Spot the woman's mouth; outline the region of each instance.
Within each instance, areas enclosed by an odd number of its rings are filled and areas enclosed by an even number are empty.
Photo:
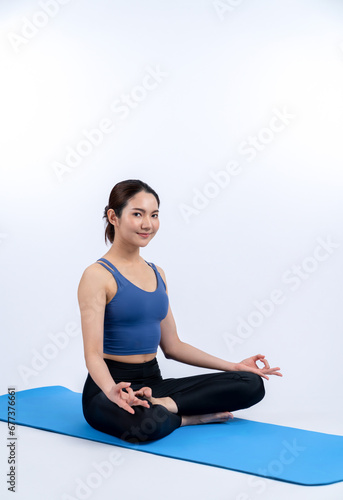
[[[138,235],[144,238],[146,238],[152,233],[137,233]]]

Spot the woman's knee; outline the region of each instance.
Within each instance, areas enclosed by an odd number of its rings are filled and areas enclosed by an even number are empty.
[[[147,442],[159,439],[169,434],[181,425],[181,417],[168,411],[163,405],[153,405],[149,401],[149,408],[138,405],[132,407],[136,413],[132,414],[112,403],[110,408],[101,404],[102,401],[96,401],[92,400],[92,405],[84,407],[83,412],[86,420],[90,425],[96,429],[114,436],[120,439],[134,444]]]
[[[259,401],[264,397],[265,393],[265,389],[262,377],[254,372],[246,371],[239,371],[235,372],[224,372],[223,377],[227,376],[231,382],[233,378],[239,383],[240,389],[242,394],[245,394],[248,399],[255,397],[254,398]]]
[[[255,404],[263,399],[265,395],[265,389],[263,379],[261,376],[255,373],[251,372],[245,372],[249,380],[249,390],[250,398],[255,402],[252,404]]]
[[[181,417],[172,413],[163,406],[158,404],[156,405],[151,405],[149,409],[147,408],[140,407],[141,412],[138,419],[130,423],[118,437],[124,440],[134,444],[152,441],[159,439],[173,432],[181,424]]]
[[[83,415],[88,424],[96,429],[132,443],[141,443],[159,439],[169,434],[174,430],[181,425],[181,416],[171,413],[167,408],[159,404],[154,405],[149,401],[149,408],[139,405],[133,406],[134,414],[128,412],[111,401],[101,392],[90,400],[83,397],[82,402]]]

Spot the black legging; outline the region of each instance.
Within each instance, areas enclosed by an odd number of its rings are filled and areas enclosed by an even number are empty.
[[[138,405],[131,406],[136,413],[132,414],[107,398],[88,373],[84,386],[82,396],[82,406],[85,419],[93,428],[132,443],[147,442],[162,438],[172,432],[181,425],[181,415],[197,415],[225,411],[232,411],[247,408],[261,401],[265,394],[263,380],[259,375],[245,371],[223,371],[180,378],[171,378],[163,379],[160,370],[156,356],[153,360],[142,363],[125,363],[104,358],[115,383],[124,382],[131,382],[130,386],[134,391],[146,386],[152,388],[152,397],[157,398],[170,396],[175,402],[178,408],[177,414],[171,412],[161,404],[153,405],[149,400],[149,408]]]

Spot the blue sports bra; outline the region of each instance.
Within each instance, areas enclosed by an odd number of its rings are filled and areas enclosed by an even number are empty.
[[[134,285],[117,270],[113,264],[106,259],[102,258],[96,261],[110,271],[117,283],[118,289],[114,298],[105,306],[103,352],[107,354],[130,355],[156,352],[160,341],[161,333],[160,323],[167,315],[169,304],[169,300],[164,282],[155,265],[144,261],[154,269],[157,280],[157,287],[155,291],[148,292]],[[110,269],[105,264],[101,262],[106,262]]]

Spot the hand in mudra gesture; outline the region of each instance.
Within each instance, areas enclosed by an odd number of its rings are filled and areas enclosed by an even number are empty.
[[[280,368],[279,367],[271,368],[269,364],[264,355],[260,354],[253,356],[243,360],[239,363],[235,364],[235,371],[249,371],[255,373],[268,380],[269,378],[267,374],[271,375],[284,376],[279,372]],[[264,363],[264,367],[260,368],[257,364],[257,361]]]
[[[147,387],[143,387],[139,390],[133,391],[130,386],[131,382],[119,382],[113,387],[108,395],[109,399],[120,407],[132,414],[136,413],[135,412],[132,407],[140,405],[149,408],[150,406],[147,400],[143,400],[138,398],[137,396],[147,397],[151,397],[152,393],[151,388]],[[122,390],[125,389],[126,391]]]

